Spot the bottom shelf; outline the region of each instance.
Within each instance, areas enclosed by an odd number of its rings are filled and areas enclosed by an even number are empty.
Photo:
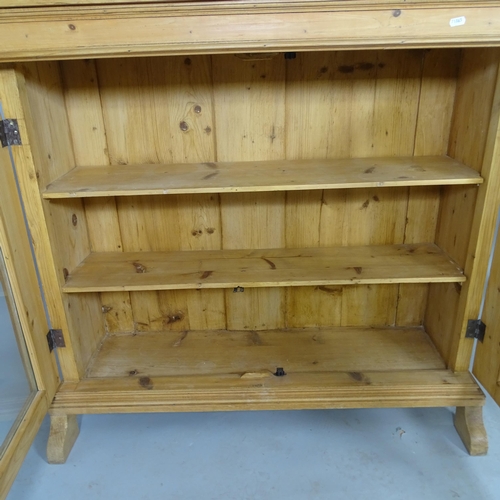
[[[62,385],[53,402],[51,413],[87,413],[277,409],[389,407],[458,406],[482,405],[485,397],[469,372],[454,373],[448,370],[423,328],[340,328],[316,328],[268,331],[213,331],[161,332],[108,335],[87,370],[87,377],[78,383],[67,382]],[[274,376],[277,368],[284,368],[285,376]]]

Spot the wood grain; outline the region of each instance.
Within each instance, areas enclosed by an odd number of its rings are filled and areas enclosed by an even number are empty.
[[[61,70],[65,103],[71,135],[76,165],[84,165],[101,166],[109,164],[109,155],[95,61],[89,60],[82,61],[68,61],[61,65]],[[112,197],[104,200],[85,200],[84,206],[90,246],[91,251],[119,251],[123,248],[118,219],[116,203]],[[106,331],[133,331],[134,327],[132,310],[128,293],[111,293],[101,297]]]
[[[213,57],[213,82],[217,161],[254,161],[283,160],[285,155],[285,68],[284,59],[261,61],[245,61],[228,55]],[[268,248],[279,248],[285,245],[285,192],[265,193],[224,193],[220,195],[222,243],[223,249]],[[225,291],[227,327],[231,329],[268,329],[285,327],[285,300],[284,289],[275,289],[250,290],[243,295]]]
[[[32,389],[45,390],[51,399],[60,383],[54,354],[50,354],[47,349],[46,338],[48,324],[41,294],[36,292],[39,286],[21,203],[18,193],[13,166],[7,148],[0,148],[0,155],[0,245],[0,281],[4,284],[7,303],[12,318],[13,332],[19,345],[22,346],[20,352],[28,377]]]
[[[441,223],[450,222],[447,228],[440,227],[437,240],[443,242],[444,248],[450,248],[450,253],[457,256],[468,278],[467,283],[462,287],[458,302],[453,329],[447,345],[450,358],[450,366],[457,370],[468,369],[472,352],[472,341],[464,337],[468,319],[478,317],[497,215],[497,208],[500,204],[498,146],[500,139],[500,115],[497,108],[500,98],[499,62],[500,52],[496,49],[489,49],[478,53],[472,50],[464,60],[460,82],[462,86],[452,129],[460,140],[451,142],[450,147],[456,152],[455,156],[459,159],[468,157],[466,163],[480,171],[485,182],[477,188],[475,193],[471,193],[465,188],[456,187],[459,194],[459,206],[463,209],[449,212],[445,218],[441,217]],[[467,113],[464,99],[468,97],[468,103],[476,101],[477,107],[473,113]],[[465,149],[464,144],[470,144],[470,149]],[[467,129],[474,129],[471,134]]]
[[[377,371],[381,366],[386,370],[429,370],[446,368],[423,329],[419,328],[400,329],[396,328],[337,328],[315,328],[280,330],[240,331],[199,331],[142,333],[134,335],[120,334],[108,336],[87,372],[89,378],[144,376],[152,377],[163,376],[182,377],[186,376],[240,374],[244,379],[253,374],[270,375],[282,366],[288,374],[316,372],[350,372]]]
[[[48,399],[46,391],[43,390],[33,393],[32,397],[27,402],[18,427],[9,444],[3,453],[0,462],[0,499],[5,499],[27,454],[48,411],[52,398]]]
[[[47,446],[47,461],[51,464],[61,464],[65,463],[74,444],[79,434],[79,428],[76,415],[52,415],[50,418],[51,423],[50,430]]]
[[[483,342],[477,342],[474,362],[473,373],[496,402],[500,404],[500,331],[498,318],[499,312],[500,278],[500,246],[497,239],[497,244],[493,254],[493,261],[486,292],[486,300],[481,320],[487,325],[486,335]]]
[[[124,170],[129,163],[145,162],[149,163],[210,162],[215,160],[215,130],[212,105],[211,74],[211,61],[208,57],[100,61],[97,66],[108,146],[111,162],[120,164]],[[220,249],[222,236],[218,196],[201,194],[194,197],[185,195],[166,198],[159,196],[150,198],[130,197],[117,199],[118,216],[123,249],[127,251]],[[209,294],[185,292],[131,294],[134,328],[142,330],[175,329],[189,328],[191,323],[197,325],[207,324],[211,328],[225,327],[225,308],[223,292]],[[143,123],[141,130],[137,130],[137,123]],[[172,317],[183,319],[173,321]]]
[[[324,4],[298,15],[294,12],[256,11],[254,5],[241,12],[224,12],[227,3],[223,2],[212,13],[204,12],[186,16],[186,8],[170,13],[168,4],[163,7],[157,4],[146,14],[142,5],[138,10],[128,8],[114,13],[113,22],[109,22],[109,10],[92,7],[72,8],[71,22],[67,22],[67,11],[49,7],[33,9],[5,10],[0,18],[0,60],[5,61],[43,59],[71,59],[110,56],[137,56],[148,54],[167,55],[242,52],[268,52],[302,50],[329,50],[339,48],[378,48],[470,46],[475,45],[498,45],[500,38],[500,7],[493,2],[480,5],[460,4],[433,5],[431,11],[428,4],[416,4],[410,9],[382,9],[370,7],[358,10],[336,9],[332,11]],[[457,5],[460,5],[459,14],[466,17],[467,23],[457,29],[450,29],[450,19],[457,17]],[[25,36],[28,25],[30,36]]]
[[[283,191],[376,187],[478,184],[483,181],[477,172],[446,157],[413,157],[409,158],[378,158],[331,160],[302,160],[220,163],[161,165],[144,165],[77,167],[61,178],[48,185],[43,197],[47,199],[166,194]]]
[[[25,79],[23,104],[36,173],[34,178],[30,172],[23,172],[18,168],[21,190],[25,189],[23,198],[36,196],[40,201],[43,213],[37,214],[38,218],[34,223],[47,229],[50,240],[52,256],[56,269],[59,288],[52,289],[52,283],[47,283],[47,289],[59,296],[58,300],[63,301],[65,319],[60,317],[61,312],[49,309],[53,326],[60,326],[68,340],[65,349],[60,349],[59,358],[63,366],[67,363],[69,368],[62,368],[64,378],[74,378],[71,365],[75,359],[79,375],[104,335],[104,326],[100,312],[101,308],[98,294],[91,295],[87,298],[60,296],[60,288],[64,282],[66,273],[71,271],[90,251],[87,227],[82,200],[66,200],[56,206],[52,206],[41,198],[39,191],[41,186],[66,173],[68,163],[74,163],[74,154],[64,99],[61,75],[59,65],[55,62],[29,64],[18,69]],[[48,265],[41,254],[37,257],[40,269]],[[46,127],[37,126],[44,120],[48,123]],[[38,194],[28,191],[37,189]],[[29,228],[35,233],[34,225]],[[36,205],[34,198],[30,203]],[[23,188],[25,182],[30,185]],[[40,219],[44,216],[45,222]]]
[[[128,377],[97,379],[87,379],[78,383],[63,384],[51,407],[51,414],[158,412],[296,409],[397,407],[483,406],[485,400],[484,395],[470,374],[466,372],[455,373],[443,370],[402,370],[398,371],[307,373],[288,374],[283,377],[268,376],[257,379],[236,374],[223,376],[165,377]]]
[[[297,58],[287,61],[287,159],[308,159],[367,158],[375,156],[397,157],[403,154],[413,154],[419,88],[423,53],[406,51],[391,53],[379,51],[298,53]],[[287,193],[286,239],[289,247],[331,246],[344,245],[402,243],[405,223],[404,215],[408,201],[407,189],[373,189],[352,190],[326,190],[322,193]],[[394,324],[397,304],[397,287],[367,288],[361,286],[337,291],[334,295],[309,289],[296,288],[287,291],[288,299],[287,317],[293,317],[294,326],[313,326],[314,317],[322,302],[326,300],[321,315],[336,324],[361,324],[364,320],[371,324]],[[389,103],[402,101],[409,103],[398,107],[397,114]]]
[[[424,53],[414,149],[413,155],[441,155],[447,152],[456,91],[456,84],[460,59],[460,51],[435,49]],[[404,243],[416,243],[422,241],[435,241],[439,213],[441,189],[433,187],[412,187],[409,191]],[[428,300],[429,285],[405,285],[399,285],[396,320],[397,325],[406,326],[423,324]],[[431,336],[434,332],[428,331]]]
[[[470,49],[463,51],[459,70],[454,111],[450,132],[448,154],[478,171],[486,173],[487,162],[483,162],[489,129],[498,70],[499,52],[494,49]],[[474,244],[475,240],[472,234],[474,214],[480,215],[483,208],[477,204],[479,191],[485,188],[484,182],[480,189],[470,186],[443,188],[441,198],[439,218],[436,235],[436,243],[461,265],[466,266],[469,244]],[[464,336],[463,324],[454,324],[459,310],[459,302],[467,297],[468,293],[465,289],[442,285],[430,285],[429,300],[425,318],[425,326],[445,360],[450,359],[453,339]],[[467,370],[470,358],[463,357],[462,368]],[[442,315],[443,308],[450,312],[446,315]],[[483,251],[489,254],[489,249],[485,247]]]
[[[223,3],[223,11],[245,11],[249,9],[253,11],[257,9],[276,10],[287,10],[280,0],[243,0],[235,4]],[[174,5],[185,0],[171,0],[167,6],[169,11],[174,11],[183,10],[187,13],[201,10],[205,13],[208,9],[211,12],[220,8],[222,2],[205,1],[201,5],[197,2],[188,3],[181,6]],[[309,10],[313,10],[319,6],[338,7],[345,6],[344,2],[339,0],[319,1],[302,0],[293,2],[294,8],[298,11]],[[37,6],[59,6],[63,5],[61,2],[50,0],[1,0],[0,4],[2,7]],[[382,2],[378,0],[350,0],[349,7],[357,10],[369,7],[381,9],[388,8],[392,5],[397,4],[399,0],[385,0]],[[91,5],[106,4],[106,8],[116,11],[112,4],[120,3],[120,0],[87,0],[85,5]],[[416,6],[435,3],[435,0],[407,0],[406,6]],[[440,4],[451,6],[459,5],[464,2],[460,0],[443,0]],[[64,6],[79,6],[82,4],[77,0],[65,0]],[[153,3],[157,0],[139,0],[133,4],[149,3]],[[494,3],[490,0],[485,0],[476,3],[481,6]],[[144,10],[148,10],[148,6],[140,5]],[[131,10],[135,10],[134,6],[130,6]]]
[[[41,176],[44,185],[50,178],[50,172],[54,173],[50,140],[45,133],[40,138],[34,128],[35,118],[40,112],[44,117],[51,116],[51,110],[57,115],[51,126],[56,127],[59,122],[63,130],[60,139],[54,146],[57,156],[56,166],[67,160],[72,162],[71,151],[64,148],[64,144],[68,138],[63,126],[65,118],[57,119],[61,112],[61,108],[51,109],[51,103],[60,102],[57,80],[57,67],[45,64],[40,75],[37,67],[24,68],[20,71],[6,69],[1,72],[0,83],[0,92],[4,113],[18,118],[23,145],[12,150],[14,162],[25,207],[27,220],[45,294],[48,309],[53,326],[62,329],[67,338],[66,349],[61,350],[59,358],[64,377],[70,380],[77,380],[83,368],[82,354],[77,348],[73,349],[73,338],[78,345],[77,331],[71,330],[72,319],[66,316],[65,307],[70,303],[60,295],[60,285],[64,281],[63,270],[66,264],[70,269],[73,259],[85,256],[79,251],[86,243],[79,241],[75,252],[70,256],[68,251],[68,240],[63,241],[64,248],[58,247],[65,236],[60,236],[55,241],[50,237],[54,235],[53,221],[60,217],[64,219],[59,230],[64,234],[63,228],[67,226],[71,219],[62,207],[57,207],[53,218],[44,212],[48,202],[43,203],[40,195],[37,177]],[[30,104],[42,78],[56,79],[52,92],[47,94],[37,102],[36,109],[32,110]],[[72,239],[75,235],[76,231],[73,226],[65,235]],[[92,318],[86,318],[83,324],[92,322]],[[77,298],[75,305],[76,310],[80,304]],[[61,253],[64,258],[64,263],[60,261]],[[63,172],[57,172],[57,166],[55,176]],[[92,331],[99,332],[99,327]]]
[[[488,441],[485,427],[483,421],[483,412],[481,407],[476,407],[468,406],[466,407],[457,407],[454,419],[454,425],[464,444],[470,455],[475,456],[486,455],[488,450]]]
[[[362,284],[448,282],[462,282],[466,280],[460,268],[436,246],[432,244],[414,245],[384,245],[349,247],[293,249],[235,250],[180,252],[116,252],[93,253],[69,276],[63,289],[67,293],[102,291],[162,290],[247,287],[254,288],[311,285]]]

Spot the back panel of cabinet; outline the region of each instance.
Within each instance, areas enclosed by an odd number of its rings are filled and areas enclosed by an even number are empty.
[[[498,55],[492,50],[422,50],[325,52],[246,58],[230,55],[68,61],[30,64],[24,67],[31,104],[36,108],[37,92],[47,89],[58,98],[46,107],[55,114],[60,113],[65,147],[72,149],[64,165],[56,172],[50,157],[39,179],[41,192],[58,176],[75,167],[121,165],[125,174],[129,165],[173,164],[206,163],[208,180],[218,174],[209,165],[220,162],[431,156],[449,155],[480,172],[496,76]],[[70,262],[55,254],[63,288],[65,279],[90,252],[147,252],[256,249],[293,249],[436,243],[463,269],[475,205],[477,185],[462,186],[407,186],[208,193],[89,197],[79,200],[44,200],[50,214],[64,220],[68,230],[52,230],[52,246],[72,249]],[[327,284],[296,286],[124,291],[67,294],[67,313],[76,324],[85,313],[75,311],[75,303],[92,318],[92,326],[80,328],[75,345],[81,369],[85,369],[105,334],[205,330],[279,330],[309,327],[411,327],[424,325],[445,362],[452,342],[453,320],[460,292],[460,284],[394,283],[341,285]],[[57,144],[59,131],[40,131]],[[472,113],[466,111],[473,94],[478,101]],[[264,258],[271,269],[276,264]]]
[[[76,160],[78,165],[107,164],[196,162],[386,156],[434,155],[446,153],[451,120],[459,56],[458,51],[383,51],[377,52],[303,53],[288,61],[281,54],[269,60],[243,60],[233,55],[69,62],[61,65]],[[439,202],[439,188],[374,189],[136,197],[85,201],[91,248],[96,251],[123,249],[127,251],[199,250],[416,243],[434,240]],[[247,290],[242,294],[219,290],[151,292],[102,295],[109,330],[262,329],[308,326],[422,324],[427,285],[345,286]],[[429,212],[408,220],[423,204]],[[103,223],[103,206],[108,219]],[[416,306],[413,296],[416,292],[419,302]],[[86,107],[82,116],[82,99]]]

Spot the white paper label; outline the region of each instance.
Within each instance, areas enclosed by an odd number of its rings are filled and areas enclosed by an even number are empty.
[[[460,17],[452,18],[449,23],[451,27],[455,27],[464,25],[466,21],[465,15]]]

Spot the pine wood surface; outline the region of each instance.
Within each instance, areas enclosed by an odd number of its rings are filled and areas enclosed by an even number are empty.
[[[109,149],[107,140],[95,62],[94,60],[68,62],[61,66],[61,77],[63,82],[64,96],[76,164],[99,165],[110,164]],[[92,251],[121,251],[123,247],[115,198],[106,199],[87,199],[84,204],[90,247]],[[130,294],[122,292],[108,294],[100,299],[104,308],[105,327],[107,331],[134,331],[134,325]]]
[[[122,164],[144,162],[176,163],[181,162],[215,161],[215,139],[213,117],[211,61],[210,57],[179,58],[97,61],[95,82],[99,82],[100,104],[95,112],[102,112],[110,162]],[[140,197],[116,199],[118,224],[114,239],[115,245],[126,251],[140,251],[220,249],[222,236],[218,197],[198,195],[194,198],[189,196],[147,199]],[[226,326],[224,291],[214,293],[183,291],[171,292],[167,297],[163,292],[131,293],[130,298],[133,325],[132,329],[145,330],[164,328],[165,316],[172,318],[187,317],[192,328],[222,328]],[[112,320],[115,315],[126,309],[108,295],[102,297],[108,327],[113,331],[121,331],[120,323]],[[89,225],[98,225],[102,219],[100,210],[90,210],[86,199],[87,217],[94,221]],[[169,328],[176,329],[187,326],[173,318],[169,323]]]
[[[462,282],[466,279],[460,268],[435,245],[431,244],[414,245],[391,245],[297,249],[233,250],[183,252],[115,252],[93,253],[69,276],[62,290],[67,293],[104,291],[143,290],[252,287],[269,287],[340,284]]]
[[[442,155],[447,153],[456,90],[458,71],[460,63],[460,51],[431,51],[423,58],[422,81],[419,98],[419,106],[413,155]],[[434,187],[412,187],[409,191],[408,205],[404,238],[404,243],[416,243],[422,241],[435,241],[438,221],[442,188]],[[400,284],[398,294],[396,324],[401,326],[423,324],[426,309],[431,306],[428,302],[429,289],[434,285],[410,284]],[[428,330],[428,334],[433,338],[433,331]],[[441,332],[436,332],[439,338]]]
[[[303,160],[220,163],[158,165],[144,165],[77,167],[61,178],[48,185],[42,196],[47,199],[90,197],[143,195],[275,191],[408,186],[478,184],[483,181],[477,172],[449,158],[443,157],[415,157],[411,158],[372,158],[323,161],[317,160]]]
[[[242,61],[232,56],[192,56],[188,57],[68,62],[61,63],[69,119],[78,166],[107,164],[85,148],[86,141],[116,165],[226,161],[326,159],[415,155],[415,137],[420,137],[418,155],[441,155],[446,151],[437,147],[451,120],[450,77],[458,51],[402,51],[390,52],[298,53],[296,60]],[[284,246],[295,247],[405,243],[405,213],[410,209],[407,187],[308,192],[264,194],[182,195],[116,198],[116,217],[113,208],[115,201],[84,200],[92,250],[156,251]],[[249,290],[245,297],[229,292],[222,301],[217,295],[201,296],[188,291],[130,294],[130,310],[127,299],[116,300],[112,294],[101,297],[107,328],[116,332],[124,329],[159,330],[165,328],[165,316],[185,318],[168,324],[170,329],[225,327],[228,320],[232,327],[283,328],[286,315],[294,315],[296,326],[355,323],[394,324],[400,303],[405,324],[421,324],[427,288],[420,288],[420,306],[403,313],[406,304],[413,303],[414,290],[379,287],[340,290],[334,294],[307,287],[285,291]],[[435,219],[417,213],[419,225],[430,238],[413,237],[413,242],[432,241]],[[417,210],[438,204],[439,190],[429,190],[425,204],[420,193],[415,196]],[[319,304],[326,303],[331,312],[315,323],[309,309],[325,311]],[[437,86],[445,87],[439,100],[424,98]],[[397,114],[390,103],[404,101]],[[85,114],[77,108],[85,102]]]
[[[64,173],[65,163],[74,161],[64,105],[58,65],[54,63],[42,63],[28,67],[20,67],[17,71],[5,70],[4,89],[5,103],[4,112],[11,116],[19,116],[22,124],[23,145],[12,150],[19,183],[25,206],[33,243],[53,327],[61,328],[65,334],[67,347],[59,356],[64,377],[69,380],[78,378],[104,332],[100,316],[100,307],[97,296],[90,296],[86,299],[61,295],[60,286],[64,280],[64,274],[73,268],[89,251],[86,223],[81,200],[68,200],[56,207],[49,208],[49,204],[41,199],[38,182],[45,184]],[[48,117],[48,127],[36,127],[35,124]],[[89,332],[84,342],[79,337],[81,329]],[[79,348],[72,350],[73,341]],[[65,314],[71,308],[73,314]]]
[[[5,293],[12,320],[12,330],[20,347],[20,353],[32,390],[46,390],[49,398],[53,397],[59,384],[55,356],[47,351],[46,336],[48,329],[48,324],[42,298],[38,290],[38,280],[35,267],[33,264],[29,238],[19,197],[13,168],[8,150],[1,147],[0,152],[0,240],[1,262],[0,277],[5,287]]]
[[[454,423],[455,427],[470,455],[475,456],[486,455],[488,448],[488,440],[483,421],[483,412],[481,407],[457,407],[454,419]]]
[[[42,162],[42,157],[36,156],[37,148],[32,151],[31,142],[34,132],[33,127],[34,123],[30,110],[25,80],[22,74],[11,69],[5,69],[0,72],[0,98],[2,102],[3,111],[6,116],[13,116],[18,119],[23,145],[12,149],[13,158],[25,209],[33,246],[39,267],[40,276],[45,290],[45,298],[52,323],[68,333],[70,321],[65,316],[63,299],[60,293],[58,277],[52,252],[51,243],[38,186],[36,179],[37,173],[34,155]],[[68,334],[68,351],[62,352],[59,359],[65,377],[71,380],[79,379],[79,366],[74,356],[79,357],[79,352],[71,353],[71,336]],[[62,150],[61,154],[64,159],[67,153]],[[38,105],[44,107],[44,100]],[[45,98],[50,101],[50,95]],[[44,160],[48,156],[43,154]],[[63,211],[59,208],[58,213]]]
[[[498,306],[500,291],[500,246],[498,242],[493,257],[493,262],[486,292],[486,300],[485,305],[481,319],[487,326],[484,342],[478,342],[476,347],[473,370],[474,374],[497,403],[500,404],[500,331],[498,318],[499,310]]]
[[[65,463],[72,448],[79,434],[79,428],[76,415],[50,416],[51,425],[47,448],[47,461],[52,464],[61,464]]]
[[[31,397],[27,402],[18,427],[9,444],[1,456],[0,465],[0,499],[5,500],[10,489],[23,462],[48,411],[52,397],[49,399],[46,391],[42,390],[33,393]]]
[[[451,124],[449,149],[448,154],[478,171],[484,177],[489,169],[488,160],[483,162],[489,131],[495,126],[490,123],[497,79],[499,54],[497,49],[471,49],[463,51],[457,83],[455,110]],[[487,188],[484,182],[478,190],[469,186],[451,188],[443,188],[436,239],[437,244],[464,267],[466,275],[470,277],[472,267],[465,269],[469,253],[476,256],[475,262],[487,261],[488,245],[469,249],[469,244],[475,245],[479,227],[478,222],[474,222],[475,213],[479,218],[485,206],[481,203],[476,209],[479,192]],[[468,288],[445,285],[430,285],[428,305],[425,317],[425,325],[442,356],[451,363],[456,363],[450,358],[456,358],[458,344],[453,348],[454,340],[464,336],[463,320],[455,321],[459,313],[464,320],[464,301],[459,307],[460,302],[468,297]],[[468,369],[470,350],[462,359],[461,369]],[[443,308],[450,314],[442,315]],[[473,344],[468,339],[464,339],[465,343]],[[492,206],[485,209],[496,211]],[[481,288],[479,280],[475,283]],[[480,273],[482,264],[478,264]],[[468,261],[470,266],[474,259]]]
[[[286,85],[287,63],[283,58],[260,61],[244,61],[229,55],[212,57],[214,134],[217,160],[224,162],[233,161],[237,158],[242,161],[270,161],[285,159],[286,151],[287,104]],[[249,249],[282,248],[286,246],[286,192],[264,193],[223,193],[219,195],[221,244],[223,249]],[[224,292],[227,329],[242,329],[246,326],[256,329],[272,329],[285,327],[285,290],[281,288],[265,288],[260,290],[248,289],[248,295],[234,294],[231,289]]]
[[[415,151],[416,129],[419,125],[427,130],[445,126],[449,110],[440,103],[439,119],[430,119],[423,100],[422,119],[418,121],[420,87],[425,80],[423,65],[429,54],[415,52],[403,54],[398,52],[367,52],[354,54],[346,52],[309,54],[297,54],[297,59],[287,66],[287,122],[286,135],[287,157],[292,159],[357,157],[414,155]],[[408,190],[404,188],[387,190],[376,188],[351,191],[325,191],[321,193],[287,193],[286,232],[287,245],[291,247],[318,245],[320,246],[403,243],[405,236],[405,213],[408,209]],[[287,290],[287,317],[293,316],[295,326],[313,326],[316,313],[322,324],[394,324],[400,302],[403,308],[405,293],[398,297],[398,289],[394,287],[361,286],[331,289],[325,292],[300,287]],[[397,113],[391,112],[390,102],[404,102]],[[444,79],[448,62],[441,64],[442,75],[433,77],[437,81]],[[420,217],[420,224],[426,227],[434,221]],[[421,324],[422,317],[410,320],[412,324]],[[443,154],[432,150],[431,154]]]
[[[485,398],[477,384],[469,373],[443,370],[407,370],[397,371],[306,373],[289,374],[283,377],[267,376],[259,378],[243,377],[239,374],[220,376],[168,377],[129,377],[97,379],[85,379],[78,383],[64,383],[57,394],[49,412],[54,415],[98,413],[163,412],[192,411],[225,411],[248,410],[345,408],[461,406],[483,406]]]
[[[73,7],[68,21],[68,8],[4,9],[0,12],[0,60],[6,61],[63,58],[69,59],[126,55],[161,54],[166,55],[241,52],[272,52],[288,50],[324,50],[340,48],[441,47],[451,46],[496,45],[500,44],[500,8],[495,2],[472,6],[465,3],[440,5],[416,4],[414,8],[399,5],[380,10],[376,8],[331,11],[324,3],[299,15],[283,5],[285,11],[259,10],[253,5],[231,12],[224,3],[210,13],[201,6],[191,15],[185,15],[190,8],[169,12],[169,8],[153,5],[147,13],[143,6],[119,8],[114,12],[108,8],[88,6]],[[449,20],[463,15],[467,21],[461,26],[452,28]],[[27,24],[30,34],[26,36]]]
[[[240,0],[236,5],[230,1],[219,0],[215,1],[179,0],[172,0],[165,6],[167,10],[176,11],[183,10],[187,12],[200,10],[211,11],[219,9],[228,10],[244,10],[250,7],[254,9],[264,8],[268,11],[273,10],[288,10],[292,4],[295,10],[313,10],[326,5],[336,10],[344,8],[347,2],[336,0],[323,1],[305,0],[286,1],[280,0]],[[64,0],[63,2],[51,0],[0,0],[0,7],[54,6],[82,5],[78,0]],[[385,9],[395,4],[399,4],[401,0],[386,0],[382,1],[374,0],[349,0],[349,7],[355,9],[367,9],[365,8]],[[120,0],[86,0],[84,5],[94,5],[103,4],[112,9],[114,3],[127,3]],[[409,7],[423,5],[435,6],[437,0],[406,0],[405,5]],[[456,6],[467,3],[460,0],[445,0],[438,3],[443,5]],[[477,2],[477,6],[495,5],[494,0],[482,0]],[[161,0],[137,0],[132,4],[145,3],[153,3]],[[134,5],[130,4],[128,9],[134,9]],[[175,4],[183,2],[181,7]]]
[[[170,376],[176,377],[206,375],[240,374],[244,378],[257,378],[267,376],[275,372],[278,367],[283,367],[290,374],[309,372],[353,372],[385,370],[423,370],[442,369],[446,366],[422,328],[375,328],[338,327],[279,330],[247,331],[233,331],[219,330],[213,331],[153,332],[133,334],[112,334],[107,337],[87,370],[87,378],[143,376],[153,377]]]
[[[486,280],[489,257],[493,250],[492,245],[498,210],[500,203],[500,70],[499,62],[500,52],[497,48],[491,51],[489,72],[493,75],[492,81],[491,110],[484,140],[484,154],[481,165],[481,172],[486,182],[478,188],[477,197],[468,245],[464,270],[469,279],[462,289],[455,318],[454,329],[451,339],[450,356],[450,366],[456,370],[466,370],[469,366],[472,353],[473,341],[464,337],[469,318],[478,318]]]
[[[496,2],[385,2],[294,2],[293,7],[275,1],[131,5],[52,7],[44,0],[35,0],[40,8],[0,9],[0,61],[104,57],[100,60],[36,63],[1,70],[0,99],[20,122],[23,146],[13,151],[54,326],[70,334],[60,357],[65,380],[51,411],[63,420],[78,413],[104,412],[458,405],[457,429],[472,450],[485,439],[479,412],[471,408],[484,403],[483,394],[467,371],[472,343],[462,338],[465,322],[478,312],[500,190],[498,183],[498,49],[465,49],[472,45],[500,45],[500,5]],[[412,180],[401,163],[448,155],[454,174],[426,170]],[[428,330],[334,330],[332,325],[422,325]],[[400,167],[372,183],[370,170],[375,157]],[[499,375],[488,351],[488,388],[497,391]],[[346,161],[348,173],[332,180],[329,164]],[[271,375],[280,362],[288,373],[283,378]],[[463,26],[450,27],[451,18],[466,16]],[[286,328],[321,325],[323,330],[290,330]],[[183,55],[164,59],[137,56],[154,54]],[[295,59],[284,59],[281,52],[299,51]],[[459,47],[463,50],[419,50],[431,47]],[[250,52],[279,53],[266,60]],[[242,162],[258,163],[257,169],[241,169]],[[166,182],[164,171],[175,172],[175,181]],[[298,248],[315,257],[293,257]],[[246,286],[244,293],[232,293],[232,286]],[[385,49],[330,52],[336,49]]]

